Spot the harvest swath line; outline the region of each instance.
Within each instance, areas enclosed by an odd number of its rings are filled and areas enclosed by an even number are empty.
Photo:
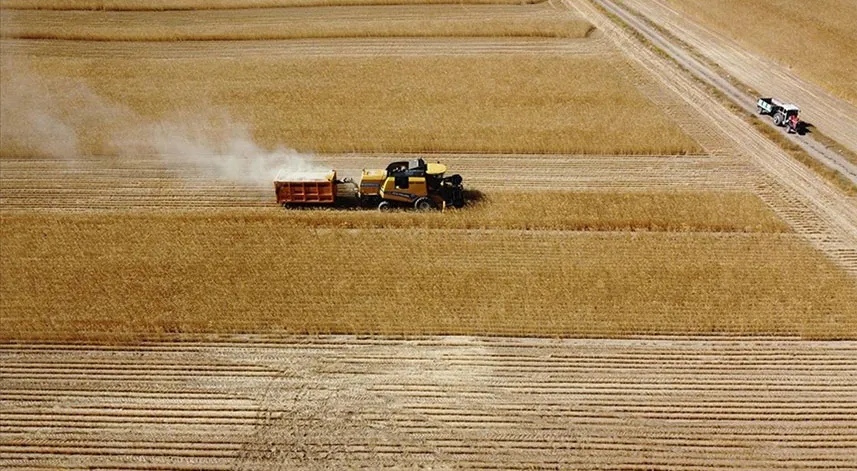
[[[851,373],[857,365],[857,343],[735,338],[577,340],[441,337],[401,340],[380,338],[247,336],[218,342],[145,343],[135,346],[109,346],[20,344],[0,346],[0,361],[11,368],[0,371],[0,411],[5,425],[0,431],[0,465],[47,467],[93,466],[115,468],[269,469],[273,466],[305,466],[319,460],[327,466],[455,466],[472,468],[570,466],[581,469],[630,468],[651,466],[756,469],[786,466],[795,469],[857,466],[852,450],[857,444],[857,381]],[[128,368],[144,373],[129,382]]]

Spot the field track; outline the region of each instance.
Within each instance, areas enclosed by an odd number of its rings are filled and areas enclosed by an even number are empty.
[[[805,120],[815,125],[822,131],[852,151],[857,152],[857,107],[845,100],[836,97],[819,86],[801,79],[786,67],[766,58],[751,52],[736,42],[679,14],[663,0],[623,0],[627,4],[655,23],[665,28],[705,56],[718,64],[737,79],[763,93],[798,102]]]
[[[337,337],[243,338],[211,343],[152,343],[133,347],[69,345],[6,345],[0,348],[2,382],[0,388],[0,467],[38,469],[86,466],[97,469],[273,469],[426,465],[489,468],[572,467],[578,469],[689,469],[805,469],[854,468],[857,464],[857,343],[727,338],[694,339],[566,340],[448,337],[408,340]]]
[[[810,131],[804,135],[789,134],[783,129],[775,126],[768,116],[760,121],[792,144],[801,148],[808,154],[826,166],[837,171],[853,184],[857,184],[857,167],[853,158],[843,153],[853,140],[853,129],[857,128],[857,119],[853,116],[857,109],[846,102],[834,103],[838,100],[816,87],[816,93],[822,94],[832,107],[830,113],[831,119],[824,120],[824,128],[847,144],[838,146],[828,143],[828,139],[816,138],[812,131],[813,127],[817,127],[811,113],[801,115],[810,127]],[[756,101],[760,94],[769,95],[774,93],[770,88],[760,87],[764,92],[746,91],[744,86],[735,85],[727,79],[728,71],[722,73],[717,70],[718,66],[713,66],[701,60],[686,49],[684,45],[657,30],[638,16],[635,12],[622,9],[614,4],[601,2],[601,6],[620,16],[625,21],[693,73],[696,77],[717,89],[740,108],[750,114],[757,114]],[[794,96],[813,96],[808,90],[805,94],[794,94]],[[779,99],[789,96],[780,94]],[[760,63],[756,67],[764,67]],[[790,87],[785,87],[786,93]],[[773,66],[774,71],[779,67]],[[758,84],[758,80],[751,83]]]

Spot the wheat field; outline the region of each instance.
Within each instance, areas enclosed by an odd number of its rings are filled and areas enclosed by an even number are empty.
[[[374,5],[420,5],[427,4],[450,5],[473,5],[496,4],[521,5],[542,3],[547,0],[147,0],[0,0],[0,8],[12,9],[65,10],[156,11],[173,10],[198,10],[294,7],[335,6]]]
[[[534,2],[527,0],[0,0],[0,418],[0,469],[216,470],[429,468],[434,469],[854,469],[857,304],[857,220],[838,194],[745,130],[686,78],[651,53],[630,47],[588,0]],[[282,209],[275,204],[271,169],[335,168],[341,178],[414,157],[445,163],[464,178],[470,204],[459,210],[390,212],[336,208]]]
[[[375,7],[265,8],[237,10],[105,11],[99,10],[89,11],[0,10],[0,36],[7,38],[83,40],[100,41],[260,40],[315,38],[400,37],[518,37],[585,38],[595,29],[590,23],[568,12],[559,12],[543,5],[522,6],[478,5],[456,8],[432,5],[416,5],[404,7],[388,7],[381,15]]]
[[[143,56],[124,58],[41,57],[29,59],[24,87],[45,92],[16,98],[16,78],[6,82],[4,98],[27,106],[25,99],[72,117],[70,125],[78,135],[80,154],[115,155],[141,129],[154,125],[177,127],[190,126],[213,142],[235,123],[217,121],[224,115],[248,125],[256,142],[267,149],[283,146],[315,152],[469,152],[681,154],[699,152],[698,145],[623,76],[624,61],[616,57],[586,56],[370,57],[355,58],[295,57],[190,58],[183,60],[146,59],[145,53],[158,48],[146,43],[138,48]],[[1,155],[29,156],[35,153],[15,135],[31,133],[32,125],[25,120],[7,120]],[[4,80],[15,72],[14,65],[2,70]],[[91,96],[100,99],[93,107]]]
[[[269,332],[300,334],[374,334],[393,335],[460,334],[547,336],[623,336],[650,333],[664,334],[711,333],[793,335],[816,338],[854,338],[857,324],[857,291],[854,280],[797,238],[784,234],[740,234],[571,232],[413,229],[343,230],[294,226],[279,218],[221,214],[173,215],[155,214],[17,215],[3,216],[2,298],[3,340],[134,340],[171,334]]]
[[[586,192],[557,191],[515,192],[494,191],[471,200],[466,208],[426,214],[404,211],[392,214],[380,213],[376,211],[308,208],[304,210],[291,210],[279,215],[290,227],[360,229],[398,228],[403,229],[490,229],[513,230],[705,232],[754,232],[773,233],[790,232],[790,228],[784,223],[755,195],[745,192],[690,191]],[[272,217],[265,210],[258,217]]]

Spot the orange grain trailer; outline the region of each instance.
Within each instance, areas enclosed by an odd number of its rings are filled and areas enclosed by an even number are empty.
[[[335,203],[337,194],[337,184],[335,170],[330,172],[292,173],[279,173],[274,183],[278,204],[285,205],[296,205],[305,204],[314,205]]]

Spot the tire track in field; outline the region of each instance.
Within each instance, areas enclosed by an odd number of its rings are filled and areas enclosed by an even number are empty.
[[[265,469],[403,466],[462,467],[466,468],[569,467],[586,469],[639,468],[821,469],[857,467],[857,343],[743,338],[649,338],[618,340],[565,340],[453,337],[427,337],[410,340],[344,337],[247,336],[219,342],[169,342],[122,346],[8,344],[0,347],[0,417],[0,467],[89,467],[119,469]]]
[[[687,189],[752,191],[754,179],[748,177],[747,166],[728,158],[701,156],[639,156],[471,154],[410,154],[406,156],[389,154],[358,155],[340,154],[318,156],[317,163],[337,170],[340,177],[359,177],[362,168],[383,168],[392,160],[419,157],[444,161],[449,165],[450,173],[460,173],[468,186],[484,191],[570,190],[605,190],[638,191]],[[276,204],[272,186],[252,187],[206,177],[206,169],[169,167],[158,157],[141,157],[116,163],[114,159],[87,158],[78,160],[2,159],[3,170],[0,174],[0,210],[73,209],[184,208],[268,206]]]

